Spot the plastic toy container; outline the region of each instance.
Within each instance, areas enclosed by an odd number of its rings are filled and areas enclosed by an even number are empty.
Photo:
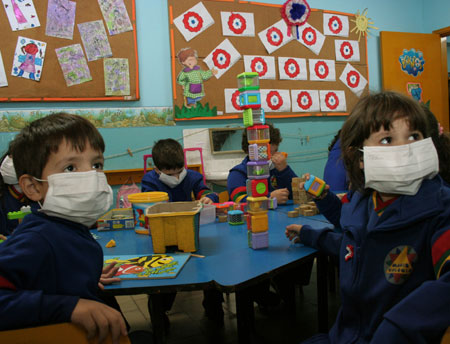
[[[248,91],[240,92],[239,97],[239,99],[240,107],[244,109],[249,109],[249,108],[253,109],[257,109],[261,107],[261,97],[260,92],[259,90],[255,90],[253,91]]]
[[[249,161],[247,164],[247,177],[250,179],[262,179],[267,178],[270,176],[269,163],[268,161]]]
[[[132,206],[134,218],[135,226],[135,230],[142,232],[149,229],[146,223],[145,213],[147,208],[157,203],[162,202],[168,202],[169,198],[167,192],[145,192],[141,193],[132,194],[128,195],[128,199]]]
[[[270,135],[269,126],[267,125],[253,125],[255,126],[247,127],[247,139],[249,143],[249,144],[258,143],[268,143],[270,140]]]
[[[216,216],[216,206],[212,204],[203,204],[203,207],[200,213],[200,225],[202,225],[210,223],[215,222]]]
[[[238,75],[237,76],[238,88],[240,92],[248,90],[259,90],[259,74],[256,72],[245,72]]]
[[[261,212],[265,212],[265,214],[268,210],[268,198],[266,197],[247,197],[247,211],[252,214],[255,213]]]
[[[109,211],[97,220],[97,227],[98,231],[114,230],[129,229],[135,229],[135,223],[132,208],[117,208]]]
[[[258,161],[269,160],[271,159],[270,144],[268,143],[253,143],[255,144],[250,144],[248,147],[248,151],[249,159],[252,161]]]
[[[260,124],[260,125],[264,125],[265,123],[265,113],[263,109],[261,108],[257,109],[249,108],[248,109],[244,109],[243,114],[243,122],[245,127],[247,127]]]
[[[184,252],[193,252],[199,249],[199,221],[202,204],[198,201],[193,202],[181,202],[159,203],[151,206],[147,208],[146,213],[151,233],[154,253],[166,253],[166,246],[178,246],[178,249]]]

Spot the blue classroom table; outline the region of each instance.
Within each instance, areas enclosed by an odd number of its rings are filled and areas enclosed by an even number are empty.
[[[191,257],[181,270],[176,278],[160,279],[124,280],[117,284],[109,285],[105,289],[115,295],[126,295],[146,293],[155,295],[151,299],[153,332],[155,343],[165,343],[165,335],[161,294],[176,291],[200,290],[214,287],[225,292],[236,292],[237,324],[239,343],[251,343],[255,340],[252,335],[252,326],[254,321],[253,304],[248,288],[283,271],[291,270],[295,271],[300,265],[317,257],[318,259],[317,272],[319,332],[328,332],[327,316],[326,257],[318,254],[315,249],[298,244],[291,243],[284,235],[285,227],[290,224],[307,224],[314,228],[333,227],[321,216],[289,218],[286,213],[294,208],[293,204],[280,206],[275,210],[269,211],[269,247],[265,249],[255,250],[249,248],[247,242],[247,225],[232,225],[216,222],[200,226],[199,235],[199,249],[196,253],[206,258]],[[99,236],[98,241],[102,247],[105,255],[126,254],[144,254],[153,252],[151,237],[137,234],[132,230],[100,231],[92,230],[93,233]],[[116,247],[106,249],[105,244],[112,239],[116,241]],[[292,302],[290,311],[295,315],[295,302]],[[292,299],[296,290],[292,289]]]

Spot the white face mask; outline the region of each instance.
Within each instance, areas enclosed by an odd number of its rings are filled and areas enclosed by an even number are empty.
[[[179,175],[178,178],[174,176],[170,176],[160,171],[159,180],[171,188],[175,188],[178,185],[183,181],[187,174],[187,172],[185,168],[184,167],[182,171]]]
[[[95,223],[97,219],[107,212],[112,204],[113,193],[111,188],[108,184],[104,173],[93,170],[86,172],[60,173],[50,175],[47,180],[35,179],[41,181],[47,181],[49,185],[44,201],[40,211],[48,215],[65,219],[82,224],[89,227]]]
[[[0,167],[0,172],[5,183],[7,184],[14,185],[18,184],[18,182],[15,170],[13,163],[13,160],[8,156],[6,156],[2,163]]]
[[[431,138],[427,138],[410,144],[395,146],[364,146],[363,152],[364,156],[365,187],[374,189],[379,192],[386,193],[406,195],[415,195],[419,189],[424,178],[432,179],[438,173],[439,169],[438,155],[434,146]]]

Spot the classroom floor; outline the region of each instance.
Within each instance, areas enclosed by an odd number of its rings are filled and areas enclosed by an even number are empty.
[[[195,344],[218,343],[228,344],[237,343],[237,335],[236,314],[234,294],[224,295],[225,300],[223,307],[225,315],[223,328],[219,328],[204,315],[204,310],[202,306],[203,294],[202,290],[192,292],[179,292],[172,308],[168,315],[171,324],[166,344]],[[269,343],[297,344],[306,339],[317,332],[317,301],[316,274],[314,265],[311,283],[307,286],[296,288],[297,318],[293,323],[282,310],[269,315],[262,314],[255,303],[255,327],[258,334],[258,342],[262,344]],[[135,295],[133,296],[118,296],[117,299],[125,316],[131,327],[130,331],[141,330],[151,331],[151,323],[147,306],[147,295]],[[329,308],[329,325],[333,325],[340,303],[338,292],[329,292],[328,298]]]

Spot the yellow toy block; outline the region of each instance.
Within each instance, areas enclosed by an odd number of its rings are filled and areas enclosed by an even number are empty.
[[[112,239],[104,246],[107,248],[117,247],[116,246],[116,242]]]
[[[251,220],[251,231],[254,233],[260,232],[264,232],[268,230],[268,217],[267,213],[263,213],[265,214],[257,215],[251,215],[250,222]]]
[[[250,213],[263,212],[267,212],[268,210],[268,198],[266,197],[247,197],[247,211]]]
[[[154,253],[166,253],[166,246],[178,246],[179,251],[188,252],[195,252],[199,247],[199,218],[202,205],[198,200],[194,202],[182,202],[160,203],[154,205],[147,208],[146,215],[151,233]]]

